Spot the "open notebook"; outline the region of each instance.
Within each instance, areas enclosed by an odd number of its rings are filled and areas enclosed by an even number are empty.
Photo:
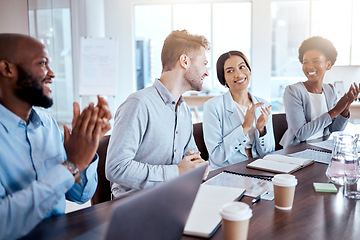
[[[254,161],[247,165],[248,168],[250,168],[267,171],[277,173],[292,173],[296,171],[313,163],[314,163],[314,160],[292,157],[283,155],[275,154],[269,154],[262,158],[263,159],[258,159]]]
[[[222,206],[226,203],[234,201],[241,198],[245,192],[245,188],[239,188],[220,186],[202,184],[200,187],[191,210],[190,214],[185,226],[184,234],[198,237],[209,238],[214,234],[219,227],[221,223],[221,217],[219,212]]]

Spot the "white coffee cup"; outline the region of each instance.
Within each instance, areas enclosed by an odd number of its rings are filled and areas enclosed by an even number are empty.
[[[222,218],[222,228],[224,240],[246,240],[247,238],[249,225],[249,221],[252,216],[252,211],[247,203],[240,202],[232,202],[224,204],[220,210],[220,214]]]
[[[275,207],[282,210],[288,210],[292,209],[293,202],[295,193],[295,188],[297,184],[297,180],[294,175],[288,174],[278,174],[274,176],[272,180],[274,188],[274,197]]]

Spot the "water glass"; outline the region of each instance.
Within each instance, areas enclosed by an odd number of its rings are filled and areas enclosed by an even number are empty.
[[[358,181],[360,177],[360,171],[357,167],[357,169],[345,170],[344,173],[344,196],[350,199],[360,199],[360,182]]]

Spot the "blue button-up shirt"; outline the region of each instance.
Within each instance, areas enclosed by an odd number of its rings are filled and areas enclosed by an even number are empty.
[[[112,183],[112,192],[115,197],[121,196],[125,192],[134,189],[141,189],[150,187],[160,182],[167,181],[180,175],[178,165],[189,150],[199,151],[198,150],[193,137],[193,127],[191,119],[191,113],[189,108],[184,101],[182,96],[177,102],[165,86],[157,79],[152,86],[141,90],[130,95],[127,99],[118,109],[115,116],[113,132],[110,138],[106,163],[106,176]]]
[[[52,215],[65,213],[65,199],[79,203],[83,203],[89,200],[95,192],[97,185],[97,159],[84,171],[80,175],[82,182],[79,184],[74,184],[74,178],[70,172],[60,163],[66,160],[66,155],[63,143],[63,136],[53,118],[42,110],[36,109],[32,109],[30,115],[28,125],[19,117],[0,104],[0,239],[12,239],[20,237],[26,234],[33,228],[43,219]]]

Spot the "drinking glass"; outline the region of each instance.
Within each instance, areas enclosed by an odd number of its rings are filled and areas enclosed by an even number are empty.
[[[358,186],[359,182],[358,181],[360,177],[360,172],[359,168],[355,168],[357,169],[347,170],[345,170],[344,184],[345,184],[344,189],[344,193],[345,197],[352,199],[360,199],[360,186]]]

